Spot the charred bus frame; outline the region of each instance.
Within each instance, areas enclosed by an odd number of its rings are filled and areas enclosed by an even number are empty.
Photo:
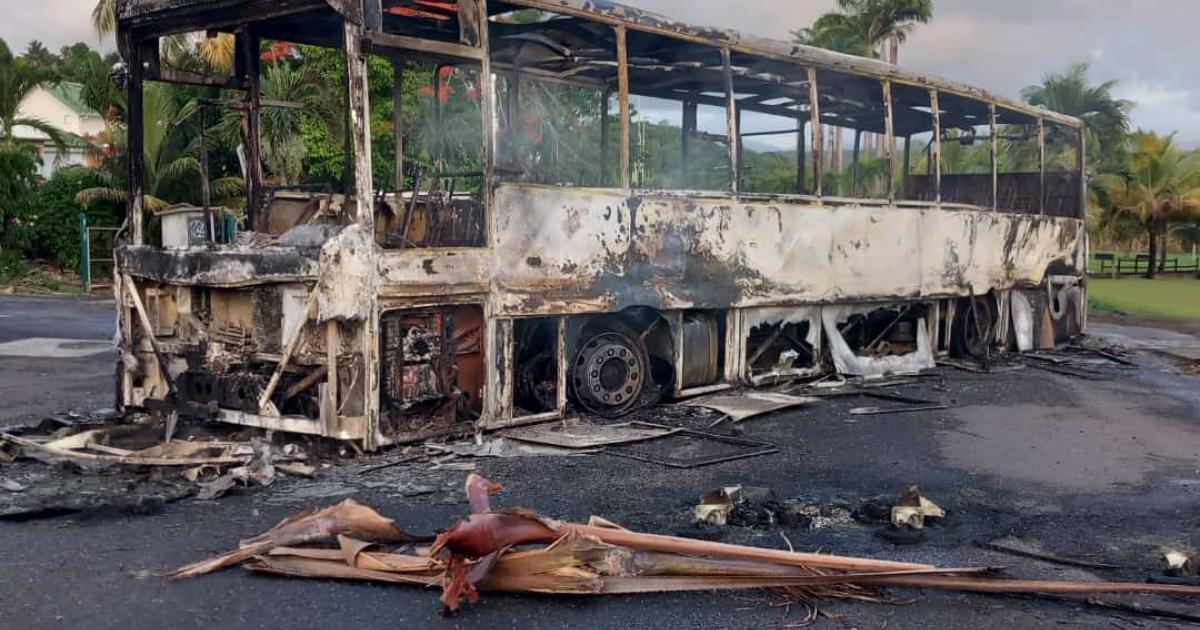
[[[124,406],[167,410],[260,427],[383,444],[559,418],[574,406],[616,416],[646,402],[833,371],[868,376],[919,370],[943,352],[984,353],[994,346],[1045,347],[1081,331],[1085,320],[1084,143],[1081,122],[958,83],[824,50],[686,25],[621,5],[573,0],[291,0],[121,0],[118,44],[128,64],[130,221],[116,256],[122,356],[117,395]],[[239,95],[206,103],[243,112],[247,198],[242,239],[218,245],[211,201],[151,218],[144,207],[142,100],[146,80],[209,86]],[[268,187],[263,170],[262,109],[295,105],[263,99],[259,51],[266,39],[328,46],[344,51],[347,155],[343,190],[316,193]],[[435,160],[410,163],[402,87],[409,63],[426,63],[435,101],[456,71],[477,97],[478,158],[464,169],[440,152]],[[569,169],[521,128],[546,124],[522,109],[557,87],[594,90],[595,101],[564,92],[579,118],[560,135],[597,146]],[[159,38],[187,32],[230,33],[236,38],[236,68],[231,76],[199,76],[168,67],[159,54]],[[394,67],[394,170],[387,185],[374,182],[367,59],[384,56]],[[760,182],[755,142],[790,135],[792,179],[785,184]],[[664,102],[678,103],[678,126],[654,121]],[[438,106],[435,135],[463,123]],[[146,227],[158,224],[163,245],[150,245]],[[678,149],[662,140],[665,127],[677,134]]]

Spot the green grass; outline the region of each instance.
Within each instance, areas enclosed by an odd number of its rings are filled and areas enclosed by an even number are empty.
[[[1200,320],[1200,280],[1193,277],[1181,278],[1160,278],[1153,280],[1141,278],[1122,278],[1114,279],[1093,277],[1088,280],[1089,310],[1096,314],[1126,313],[1130,315],[1187,320]]]

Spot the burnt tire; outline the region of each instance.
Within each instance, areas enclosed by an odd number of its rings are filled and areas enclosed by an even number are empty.
[[[616,417],[629,412],[640,401],[649,379],[650,362],[646,349],[638,337],[614,330],[606,330],[588,338],[581,344],[571,364],[569,379],[573,396],[578,403],[590,412],[607,417]]]
[[[961,357],[983,358],[987,355],[994,340],[994,332],[996,320],[996,310],[991,298],[987,296],[972,296],[974,297],[959,299],[956,309],[951,348],[954,355]]]

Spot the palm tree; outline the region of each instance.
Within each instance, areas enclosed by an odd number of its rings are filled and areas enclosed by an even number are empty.
[[[44,134],[61,149],[65,144],[66,134],[54,125],[35,117],[19,115],[20,103],[36,88],[43,83],[53,83],[58,79],[50,69],[46,68],[23,57],[14,57],[6,43],[0,39],[0,144],[10,147],[19,144],[13,133],[15,127],[26,127],[34,129]]]
[[[52,68],[56,65],[57,57],[40,41],[35,39],[30,41],[27,46],[24,57],[44,68]]]
[[[117,22],[117,0],[97,0],[97,3],[93,9],[91,17],[94,29],[102,36],[106,36],[111,34],[116,30]]]
[[[63,153],[66,135],[53,124],[35,117],[20,115],[20,105],[27,95],[41,84],[57,80],[50,68],[24,57],[15,57],[5,42],[0,38],[0,242],[7,241],[15,220],[14,208],[18,199],[35,184],[38,158],[33,145],[15,138],[15,128],[22,127],[38,130],[57,146],[59,155]]]
[[[837,0],[838,10],[822,15],[808,28],[792,32],[796,43],[811,45],[857,56],[877,58],[885,57],[892,65],[897,64],[899,47],[916,25],[928,23],[932,19],[933,11],[932,0]],[[832,160],[831,169],[841,169],[842,130],[838,127],[833,134],[826,133],[824,137],[831,138],[832,147],[829,152]],[[880,153],[881,139],[868,136],[866,153],[871,156]]]
[[[214,71],[229,72],[234,66],[235,36],[225,33],[219,33],[212,37],[190,34],[173,35],[163,39],[162,49],[164,61],[169,65],[178,67],[186,64],[193,52]],[[98,0],[92,11],[92,25],[99,35],[106,36],[114,33],[117,25],[117,0]]]
[[[1097,156],[1112,156],[1115,150],[1120,148],[1129,129],[1129,114],[1134,105],[1131,101],[1115,98],[1112,93],[1117,81],[1109,81],[1092,86],[1088,80],[1089,64],[1079,63],[1069,66],[1063,74],[1046,74],[1040,84],[1027,86],[1021,92],[1022,98],[1031,104],[1081,119],[1085,124],[1091,143],[1096,149]]]
[[[149,83],[144,90],[143,103],[144,194],[143,207],[152,212],[163,210],[170,204],[169,198],[189,189],[198,192],[187,195],[198,198],[200,163],[197,157],[197,138],[188,138],[181,128],[199,109],[195,100],[191,99],[181,104],[169,85],[158,83]],[[129,194],[124,179],[125,169],[126,141],[124,129],[115,125],[110,127],[110,137],[106,138],[107,146],[102,155],[102,167],[95,170],[104,182],[104,186],[81,190],[76,199],[84,206],[99,202],[128,203]],[[225,177],[210,183],[216,203],[230,203],[239,196],[242,186],[240,178]]]
[[[899,46],[916,25],[928,23],[932,19],[933,11],[932,0],[837,0],[838,11],[824,14],[816,20],[811,28],[792,32],[798,42],[861,56],[883,57],[885,52],[884,45],[888,46],[887,60],[893,64],[897,63]]]
[[[1105,194],[1105,203],[1119,216],[1135,217],[1149,238],[1148,253],[1150,262],[1147,277],[1154,278],[1160,237],[1164,237],[1168,222],[1174,219],[1185,219],[1200,214],[1200,171],[1196,152],[1183,151],[1174,141],[1174,135],[1160,136],[1152,132],[1139,131],[1130,135],[1128,141],[1128,167],[1125,173],[1101,175],[1099,180]]]

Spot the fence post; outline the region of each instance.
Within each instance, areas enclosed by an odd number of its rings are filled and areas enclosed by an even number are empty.
[[[85,294],[90,294],[91,289],[90,274],[90,239],[86,214],[81,212],[80,215],[80,274],[82,282],[82,289]]]

